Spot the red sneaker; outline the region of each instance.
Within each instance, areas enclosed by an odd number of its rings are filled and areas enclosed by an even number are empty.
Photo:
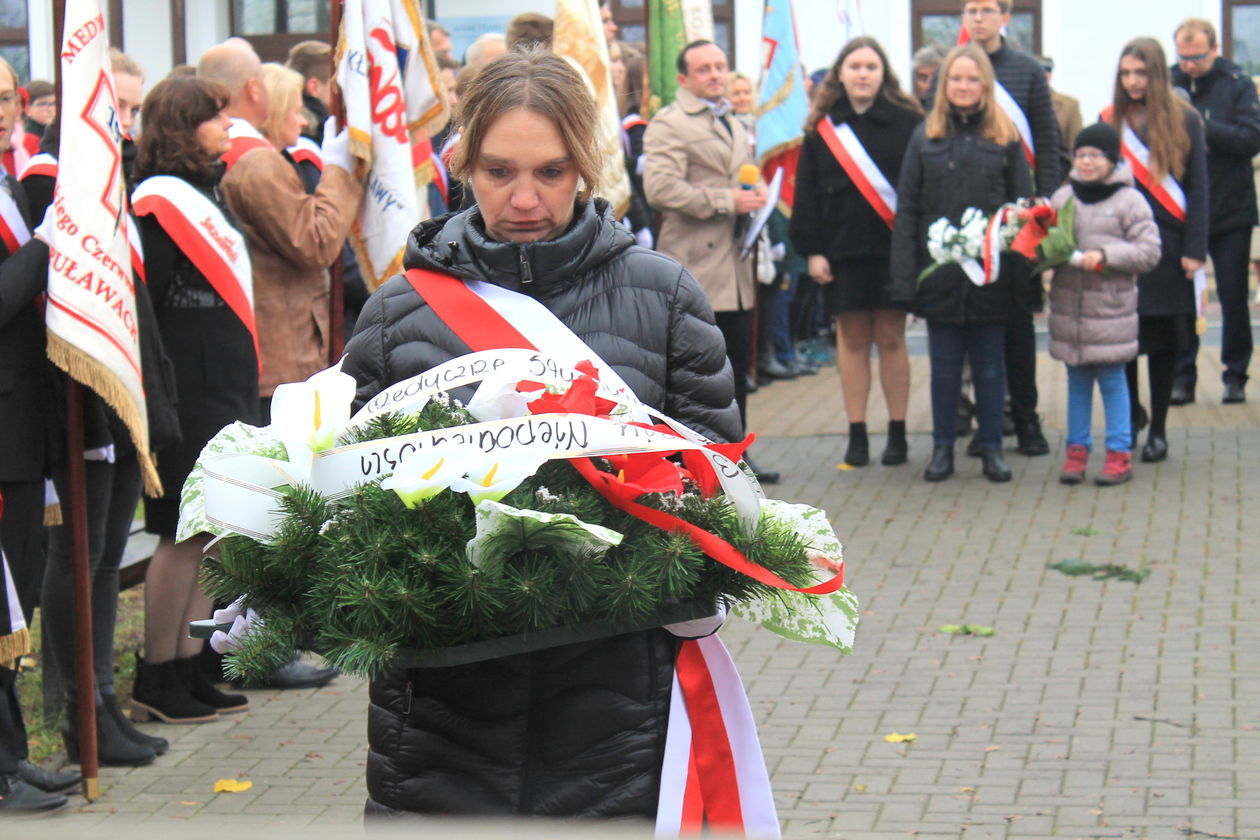
[[[1083,445],[1076,444],[1068,446],[1066,459],[1059,478],[1061,483],[1073,485],[1084,482],[1089,452]]]
[[[1131,453],[1126,451],[1115,451],[1107,450],[1103,471],[1095,479],[1095,483],[1100,486],[1110,486],[1127,482],[1132,480]]]

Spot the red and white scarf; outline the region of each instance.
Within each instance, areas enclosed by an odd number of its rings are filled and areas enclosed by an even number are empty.
[[[677,660],[661,782],[656,830],[658,838],[699,833],[702,826],[757,837],[778,838],[781,832],[749,702],[736,668],[720,638],[715,635],[682,642]],[[473,351],[511,347],[538,350],[560,360],[577,362],[587,358],[598,368],[601,382],[618,389],[625,387],[623,380],[552,313],[532,298],[481,282],[465,282],[435,272],[407,271],[407,278],[439,316]]]
[[[258,341],[253,304],[253,286],[250,260],[244,237],[233,227],[213,201],[182,179],[171,176],[160,175],[148,178],[137,187],[133,196],[135,214],[139,216],[153,215],[166,233],[204,276],[249,331],[258,354]]]
[[[998,105],[1014,124],[1020,136],[1025,157],[1030,166],[1036,168],[1036,149],[1030,125],[1025,113],[1014,98],[999,81],[995,79],[994,86],[995,99]]]
[[[893,228],[897,204],[896,189],[886,178],[870,156],[858,137],[847,123],[843,123],[837,128],[828,115],[824,116],[816,126],[819,134],[837,161],[875,212],[882,218],[889,228]]]
[[[18,176],[19,180],[23,181],[33,175],[40,175],[55,178],[58,171],[57,158],[49,153],[39,153],[28,160]]]
[[[13,254],[31,238],[31,232],[16,203],[6,183],[0,185],[0,239],[9,254]]]
[[[223,155],[222,159],[230,170],[246,153],[260,148],[274,150],[274,146],[249,122],[241,118],[232,118],[229,130],[230,145],[228,151]]]

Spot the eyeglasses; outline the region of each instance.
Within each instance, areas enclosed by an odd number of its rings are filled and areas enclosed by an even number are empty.
[[[47,102],[37,102],[31,103],[28,107],[29,110],[42,109],[52,109],[56,107],[56,102],[52,101]]]
[[[1197,63],[1205,60],[1210,56],[1210,52],[1201,53],[1192,55],[1178,55],[1177,58],[1179,62],[1188,63]]]
[[[20,97],[15,93],[9,93],[0,95],[0,108],[9,109],[17,107],[20,102]]]
[[[984,8],[968,8],[963,10],[962,15],[965,17],[975,17],[979,18],[993,16],[1001,14],[1001,9],[992,7],[986,7]]]
[[[1077,160],[1098,160],[1103,159],[1107,156],[1102,152],[1094,151],[1081,150],[1074,153],[1074,158]]]

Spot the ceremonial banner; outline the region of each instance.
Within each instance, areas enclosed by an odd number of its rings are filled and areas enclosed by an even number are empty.
[[[841,32],[841,37],[839,42],[842,46],[855,37],[865,33],[862,17],[860,0],[841,0],[837,11]]]
[[[406,237],[415,224],[428,215],[426,187],[434,175],[430,158],[413,154],[414,145],[442,128],[449,118],[449,108],[417,0],[345,0],[336,52],[337,66],[336,79],[342,91],[351,142],[351,153],[361,160],[367,172],[365,200],[350,237],[364,279],[370,290],[401,270]]]
[[[715,41],[714,26],[710,0],[681,0],[682,15],[685,35],[687,43],[698,40]]]
[[[603,162],[595,192],[611,204],[618,218],[624,215],[629,206],[631,194],[621,143],[621,120],[610,70],[610,62],[599,9],[599,0],[557,0],[554,23],[553,48],[556,53],[569,59],[582,70],[594,97],[598,113],[596,140]]]
[[[796,166],[809,106],[804,87],[804,73],[801,65],[791,0],[776,0],[766,4],[762,37],[764,57],[756,115],[756,155],[766,182],[772,181],[776,171],[783,170],[784,174],[778,209],[790,218],[794,197]]]
[[[688,42],[682,10],[681,0],[647,0],[647,13],[648,77],[649,93],[647,115],[649,119],[657,110],[673,101],[677,87],[677,56]]]
[[[68,0],[60,55],[62,87],[59,163],[54,199],[55,224],[49,236],[50,255],[46,315],[49,357],[53,362],[106,401],[126,424],[133,438],[145,484],[151,495],[161,494],[161,485],[149,452],[146,404],[141,372],[138,329],[127,220],[127,198],[121,165],[121,128],[117,119],[117,104],[108,55],[107,28],[97,0]]]

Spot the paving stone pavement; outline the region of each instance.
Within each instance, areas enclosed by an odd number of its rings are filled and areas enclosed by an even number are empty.
[[[733,620],[723,632],[749,688],[786,837],[895,838],[1260,838],[1260,621],[1260,429],[1251,404],[1233,414],[1174,415],[1168,462],[1136,465],[1134,482],[1114,488],[1060,486],[1061,442],[1047,458],[1007,454],[1015,475],[1010,484],[990,484],[960,451],[958,476],[937,486],[919,479],[931,442],[922,431],[912,435],[909,465],[838,470],[846,439],[840,435],[784,433],[769,411],[782,400],[759,394],[753,424],[766,432],[757,445],[759,461],[786,475],[771,495],[827,508],[846,547],[846,577],[864,613],[853,656],[790,642]],[[172,751],[149,768],[102,770],[103,798],[54,819],[23,825],[25,836],[77,834],[91,828],[188,835],[246,825],[332,836],[359,832],[364,791],[366,685],[344,677],[317,691],[251,692],[252,710],[210,725],[160,728]],[[1151,570],[1142,583],[1063,576],[1046,564],[1074,558]],[[833,372],[779,394],[812,406],[837,386]],[[992,626],[990,637],[947,635],[936,628],[947,623]],[[253,781],[249,791],[214,795],[213,784],[222,777]],[[917,736],[911,743],[887,743],[893,732]],[[1045,389],[1047,403],[1062,398],[1061,390]],[[572,836],[603,835],[587,825]],[[466,836],[445,826],[434,835]]]

